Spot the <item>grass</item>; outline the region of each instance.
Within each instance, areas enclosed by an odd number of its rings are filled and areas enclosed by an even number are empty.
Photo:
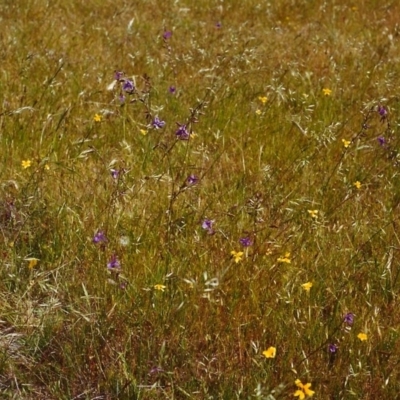
[[[393,399],[398,397],[400,344],[398,296],[400,242],[398,234],[400,194],[398,140],[399,88],[398,3],[365,0],[356,6],[340,0],[321,4],[307,1],[245,2],[190,1],[183,2],[59,1],[26,0],[17,5],[7,2],[2,5],[0,120],[1,159],[0,212],[2,266],[0,285],[0,393],[4,399],[279,399],[312,397],[320,399]],[[115,71],[124,73],[115,81]]]

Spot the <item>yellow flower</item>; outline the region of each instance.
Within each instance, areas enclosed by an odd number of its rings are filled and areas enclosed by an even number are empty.
[[[332,90],[328,88],[323,88],[325,89],[322,89],[324,95],[326,96],[330,96],[332,92]]]
[[[342,139],[343,144],[345,148],[348,148],[350,145],[351,143],[352,142],[345,139]]]
[[[143,129],[140,129],[140,133],[144,136],[146,136],[148,133],[148,131]]]
[[[290,252],[287,252],[283,257],[279,257],[277,260],[277,261],[282,263],[286,263],[290,264],[291,263],[290,256]]]
[[[96,122],[100,122],[102,120],[102,116],[96,113],[93,118],[94,121]]]
[[[303,384],[302,383],[298,378],[295,382],[296,385],[299,389],[294,394],[295,397],[299,397],[300,400],[302,400],[306,397],[304,396],[312,397],[315,393],[314,391],[310,389],[311,385],[311,383]]]
[[[357,336],[357,338],[361,340],[362,341],[366,341],[368,338],[367,334],[363,333],[359,333]]]
[[[259,96],[258,99],[262,102],[260,103],[265,104],[267,101],[268,100],[266,96]]]
[[[318,210],[308,210],[309,215],[313,218],[317,218],[318,216]]]
[[[164,291],[166,287],[165,285],[160,284],[156,284],[155,286],[154,284],[154,289],[160,291],[164,292]]]
[[[310,292],[311,287],[312,289],[313,284],[312,282],[309,282],[305,283],[301,285],[304,290],[308,292]]]
[[[260,109],[257,109],[256,112],[257,115],[261,115],[261,113],[262,113]]]
[[[357,181],[352,184],[358,189],[362,188],[361,187],[361,183],[358,181]]]
[[[29,263],[28,268],[31,270],[36,266],[39,260],[40,259],[34,258],[28,258],[25,260],[30,262]]]
[[[266,358],[275,358],[276,356],[276,348],[272,346],[270,347],[262,353]]]
[[[45,164],[44,169],[46,170],[50,170],[50,166],[47,164]]]
[[[21,163],[23,169],[27,169],[28,168],[32,165],[32,161],[30,160],[23,160]]]
[[[244,253],[240,251],[238,252],[237,252],[233,250],[232,252],[231,250],[231,254],[233,257],[235,262],[237,263],[241,261]]]

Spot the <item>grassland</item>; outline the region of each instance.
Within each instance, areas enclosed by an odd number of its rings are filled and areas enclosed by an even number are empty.
[[[229,1],[22,0],[1,2],[0,138],[1,142],[0,215],[2,263],[0,285],[0,394],[3,399],[266,399],[397,399],[400,395],[400,316],[399,305],[400,241],[398,233],[400,193],[399,116],[400,58],[398,17],[400,8],[396,1]]]

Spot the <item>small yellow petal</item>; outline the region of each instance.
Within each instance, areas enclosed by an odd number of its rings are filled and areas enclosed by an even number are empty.
[[[266,358],[275,358],[276,356],[276,348],[272,346],[270,347],[262,353]]]
[[[306,283],[305,283],[301,285],[304,290],[308,292],[309,292],[313,285],[313,283],[312,282],[308,282]]]
[[[367,334],[363,333],[359,333],[357,336],[359,340],[360,339],[362,341],[366,341],[368,338]]]

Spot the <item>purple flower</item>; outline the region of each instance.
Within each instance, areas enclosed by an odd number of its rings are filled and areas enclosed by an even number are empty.
[[[243,247],[248,247],[252,245],[252,240],[248,237],[244,237],[240,239],[239,242]]]
[[[160,120],[158,117],[159,116],[156,116],[153,121],[152,124],[153,127],[157,129],[162,128],[165,126],[165,121]]]
[[[190,133],[188,132],[187,127],[185,124],[182,125],[178,123],[179,128],[178,129],[175,133],[177,137],[181,140],[188,140],[190,136]]]
[[[215,28],[221,28],[222,26],[221,22],[217,22],[215,26],[217,27]]]
[[[335,354],[338,350],[338,346],[335,344],[329,344],[328,347],[329,352],[333,354]]]
[[[194,185],[198,183],[199,179],[198,177],[194,175],[190,175],[187,179],[186,181],[188,185]]]
[[[169,91],[171,94],[175,94],[176,90],[176,87],[172,85],[172,86],[169,87]]]
[[[377,138],[377,140],[382,147],[384,147],[386,144],[386,139],[382,136],[381,136]]]
[[[124,74],[124,73],[120,71],[116,71],[115,70],[114,75],[115,80],[120,81],[122,78]]]
[[[113,179],[117,179],[119,177],[120,171],[115,169],[111,169],[111,171],[110,169],[111,175]]]
[[[214,232],[213,228],[214,220],[206,219],[205,219],[202,224],[202,228],[208,231],[208,234],[213,234]]]
[[[126,91],[128,93],[133,93],[135,89],[134,85],[132,81],[128,79],[125,79],[125,80],[122,87],[124,91]]]
[[[354,321],[354,314],[352,313],[348,313],[344,316],[344,320],[343,320],[346,324],[350,326],[353,325]]]
[[[378,105],[378,110],[377,110],[379,114],[381,117],[381,121],[384,121],[387,117],[388,112],[386,108],[384,106]]]
[[[172,37],[172,32],[170,31],[165,31],[163,34],[163,39],[166,40],[167,40]]]
[[[163,372],[164,371],[161,367],[155,366],[150,370],[150,374]]]
[[[116,255],[114,253],[107,265],[107,267],[108,269],[113,271],[121,269],[120,268],[120,263]]]
[[[103,243],[107,242],[107,238],[103,231],[98,231],[93,238],[93,243],[97,244],[98,243]]]

